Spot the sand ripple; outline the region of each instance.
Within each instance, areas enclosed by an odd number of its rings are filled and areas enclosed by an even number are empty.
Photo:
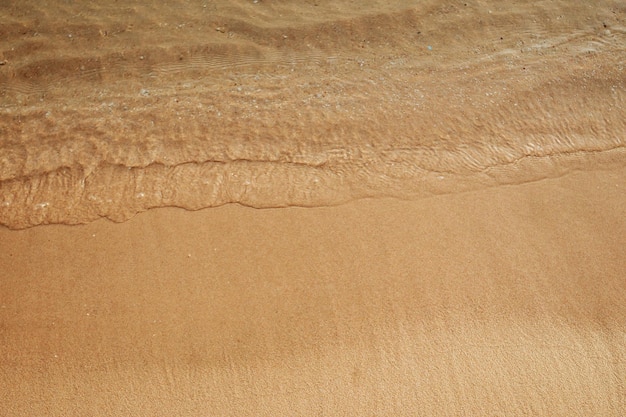
[[[173,206],[195,209],[236,202],[254,207],[315,206],[339,204],[356,198],[381,197],[414,198],[504,184],[516,184],[561,175],[575,169],[600,169],[626,163],[626,8],[618,1],[602,1],[590,9],[584,2],[521,2],[506,6],[496,1],[443,6],[432,0],[408,8],[403,2],[371,2],[356,10],[342,2],[323,2],[297,7],[266,2],[215,2],[205,7],[174,2],[160,8],[132,1],[124,11],[106,1],[96,6],[68,5],[42,13],[38,5],[1,6],[0,64],[0,223],[15,229],[49,223],[84,223],[104,216],[119,222],[152,207]]]

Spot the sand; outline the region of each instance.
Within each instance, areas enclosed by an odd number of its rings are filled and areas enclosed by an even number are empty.
[[[156,6],[149,2],[132,1],[123,7],[114,1],[102,1],[95,5],[67,2],[43,10],[38,1],[5,2],[0,11],[7,22],[0,30],[0,153],[0,223],[15,229],[50,223],[80,224],[104,217],[120,222],[151,208],[170,206],[198,209],[234,202],[257,208],[330,206],[365,197],[421,198],[433,195],[557,177],[571,170],[626,164],[626,83],[625,76],[626,12],[622,1],[605,0],[592,6],[583,1],[521,2],[480,1],[443,4],[438,1],[362,1],[357,9],[351,2],[323,1],[294,6],[290,1],[237,1],[194,3],[172,1]]]
[[[624,416],[626,409],[626,11],[619,1],[580,2],[404,1],[325,2],[237,1],[100,2],[96,5],[55,1],[46,8],[26,0],[0,4],[0,269],[0,415],[15,416],[207,416],[414,415],[441,416]]]
[[[83,226],[47,226],[22,231],[0,231],[1,370],[4,416],[127,415],[152,416],[185,415],[375,415],[622,416],[626,408],[626,257],[625,170],[581,172],[556,179],[414,201],[364,200],[332,208],[252,209],[233,205],[191,213],[180,209],[157,209],[122,224],[100,221]]]

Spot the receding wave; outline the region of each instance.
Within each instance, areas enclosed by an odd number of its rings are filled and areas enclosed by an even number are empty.
[[[572,170],[604,168],[626,164],[626,7],[607,0],[591,11],[581,2],[555,2],[551,5],[524,3],[504,11],[494,4],[461,3],[453,6],[427,1],[411,9],[389,1],[356,11],[340,2],[304,6],[304,12],[285,4],[215,2],[206,12],[179,3],[175,17],[166,9],[129,8],[130,17],[119,15],[105,2],[80,24],[70,24],[60,15],[39,16],[36,5],[24,7],[19,19],[6,7],[0,9],[7,22],[0,31],[0,107],[0,223],[14,229],[52,223],[80,224],[104,217],[120,222],[153,207],[176,206],[194,210],[234,202],[257,208],[334,205],[358,198],[394,197],[407,199],[506,184],[516,184],[562,175]],[[83,11],[63,9],[64,15]]]

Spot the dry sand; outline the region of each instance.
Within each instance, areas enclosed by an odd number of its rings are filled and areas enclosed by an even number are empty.
[[[0,4],[0,225],[0,288],[0,416],[300,416],[325,415],[522,416],[626,416],[626,8],[621,1],[454,1],[307,1],[300,4],[284,1],[128,2],[52,2],[48,7],[28,0]]]

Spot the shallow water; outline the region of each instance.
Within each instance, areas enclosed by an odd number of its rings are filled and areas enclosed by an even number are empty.
[[[111,0],[88,6],[82,2],[52,2],[45,8],[35,1],[5,2],[0,6],[0,196],[0,223],[15,229],[50,223],[79,224],[104,217],[120,222],[152,207],[173,206],[195,209],[236,202],[254,207],[313,206],[332,205],[363,197],[413,198],[504,184],[516,184],[561,175],[575,169],[602,169],[626,163],[626,6],[620,1],[556,1],[532,2],[460,1],[442,5],[437,1],[365,1],[356,8],[348,1],[312,1],[296,6],[284,1],[224,1],[186,2],[177,0],[158,3],[127,1],[123,8]]]

